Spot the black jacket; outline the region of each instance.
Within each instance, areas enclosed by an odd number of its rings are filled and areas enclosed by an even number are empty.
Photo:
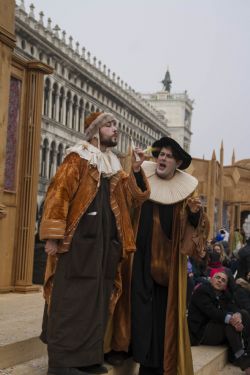
[[[234,296],[235,302],[240,309],[242,309],[246,310],[250,315],[250,282],[249,284],[246,280],[239,278],[241,279],[238,279],[236,283],[237,283],[236,287],[234,291]]]
[[[239,260],[237,278],[244,278],[249,271],[250,273],[250,239],[248,239],[246,245],[242,248],[240,249],[238,254],[239,258]]]
[[[214,290],[209,281],[199,286],[193,293],[189,307],[188,318],[188,322],[191,345],[199,345],[202,339],[206,326],[210,321],[219,323],[224,324],[226,315],[230,312],[240,311],[234,303],[232,297],[230,293],[226,291],[221,293],[220,295],[216,295]]]

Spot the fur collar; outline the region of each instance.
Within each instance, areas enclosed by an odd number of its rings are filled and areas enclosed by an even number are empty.
[[[107,151],[103,152],[99,149],[90,143],[86,141],[82,141],[81,143],[67,149],[66,154],[72,153],[73,152],[78,154],[82,159],[88,160],[88,164],[96,167],[100,174],[101,174],[105,177],[110,177],[114,175],[122,169],[119,159],[117,157],[111,150],[107,149]]]

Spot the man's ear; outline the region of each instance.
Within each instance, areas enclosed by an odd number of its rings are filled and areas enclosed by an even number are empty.
[[[176,164],[177,166],[178,169],[181,165],[183,161],[182,160],[178,160]]]

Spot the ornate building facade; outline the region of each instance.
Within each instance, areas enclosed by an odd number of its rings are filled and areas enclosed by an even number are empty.
[[[112,112],[118,120],[120,136],[117,151],[121,156],[127,153],[132,138],[136,146],[144,148],[160,137],[170,135],[167,122],[167,118],[158,111],[147,101],[107,67],[106,65],[99,61],[83,48],[80,49],[79,42],[73,43],[73,37],[66,38],[66,32],[60,30],[58,24],[53,27],[49,18],[45,25],[43,12],[39,12],[39,19],[36,19],[34,6],[30,5],[29,10],[25,9],[24,0],[21,0],[16,9],[16,52],[24,57],[41,61],[53,67],[54,71],[52,75],[45,77],[44,84],[44,96],[42,120],[42,133],[40,151],[40,172],[38,202],[39,206],[43,198],[49,181],[64,157],[66,148],[78,142],[83,139],[84,129],[84,118],[91,112],[100,110]]]
[[[190,148],[192,132],[191,131],[191,123],[193,107],[193,100],[190,99],[186,91],[182,93],[171,93],[171,86],[172,82],[171,80],[169,71],[167,70],[164,80],[162,81],[163,85],[163,90],[155,93],[143,94],[143,98],[156,108],[168,122],[168,129],[171,135],[177,142],[181,144],[184,149],[189,152]]]

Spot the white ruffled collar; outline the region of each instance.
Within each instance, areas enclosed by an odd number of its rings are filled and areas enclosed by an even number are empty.
[[[163,179],[157,176],[156,171],[156,163],[151,161],[143,161],[142,167],[148,180],[151,191],[149,199],[155,202],[163,204],[173,204],[179,202],[183,200],[192,194],[195,190],[198,184],[198,180],[194,177],[183,171],[177,169],[175,174],[172,179],[168,180]]]
[[[66,151],[66,155],[73,152],[77,153],[80,157],[88,161],[89,164],[97,168],[100,174],[101,174],[105,177],[110,177],[114,175],[123,168],[122,167],[118,158],[112,151],[108,149],[104,152],[94,146],[90,143],[86,141],[82,141],[81,143],[67,149]]]

